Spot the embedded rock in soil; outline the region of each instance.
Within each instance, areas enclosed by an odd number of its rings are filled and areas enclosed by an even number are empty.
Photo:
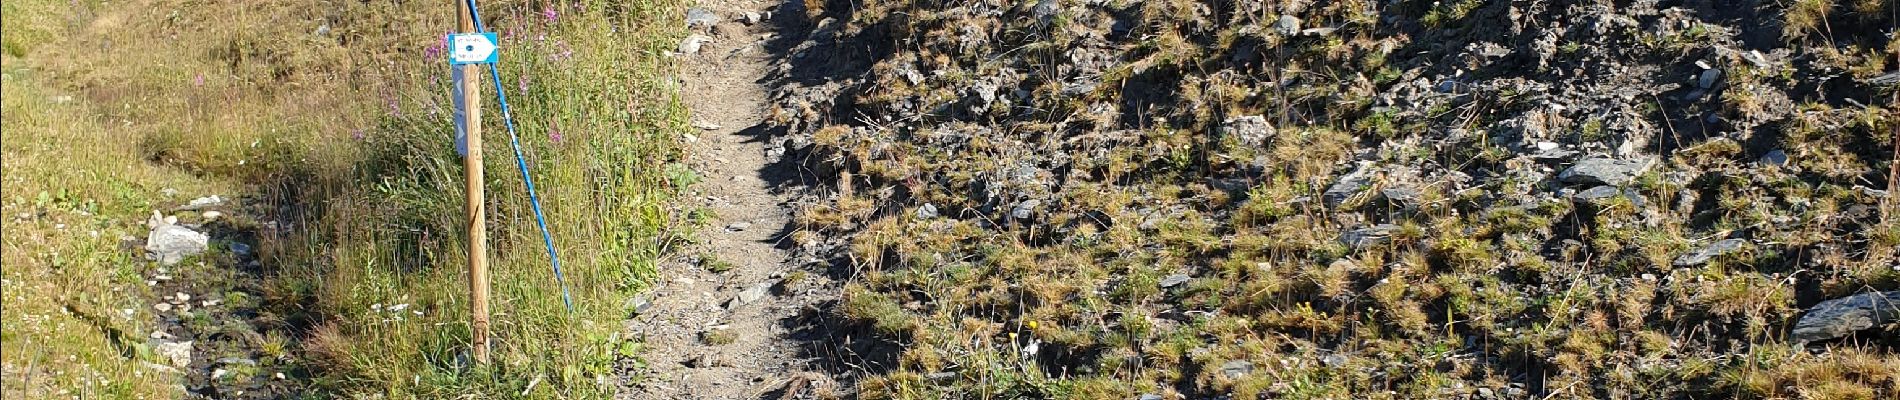
[[[705,42],[710,41],[709,37],[695,34],[683,39],[676,49],[678,53],[685,54],[695,54],[699,52]]]
[[[1747,242],[1742,239],[1726,239],[1713,243],[1694,252],[1681,256],[1672,263],[1676,267],[1690,267],[1704,264],[1717,257],[1733,253],[1742,249]]]
[[[1263,116],[1244,116],[1229,119],[1224,121],[1220,129],[1220,134],[1225,137],[1231,137],[1237,139],[1242,146],[1253,148],[1259,148],[1265,145],[1270,138],[1275,134],[1275,130]]]
[[[204,252],[208,247],[209,236],[182,226],[170,224],[163,224],[152,230],[149,235],[145,247],[149,257],[167,266],[175,264],[184,259]]]
[[[1769,152],[1762,156],[1758,161],[1759,164],[1767,166],[1785,166],[1789,161],[1789,157],[1783,150],[1777,149]]]
[[[212,195],[191,200],[189,203],[174,210],[175,211],[194,211],[207,209],[222,206],[224,203],[224,199],[217,195]]]
[[[1327,207],[1338,207],[1352,197],[1367,189],[1372,183],[1373,167],[1371,163],[1363,163],[1354,171],[1342,177],[1335,183],[1327,188],[1322,196]]]
[[[708,10],[700,8],[689,8],[686,13],[685,21],[689,29],[710,27],[714,25],[718,22],[718,18],[716,14]]]
[[[1361,249],[1370,246],[1384,243],[1388,241],[1392,232],[1399,229],[1399,225],[1389,224],[1380,224],[1374,226],[1356,229],[1344,233],[1341,237],[1341,241],[1345,244],[1354,249]]]
[[[168,360],[173,367],[182,368],[188,367],[192,360],[193,341],[184,341],[182,342],[162,342],[156,345],[154,349],[158,354]]]
[[[1029,220],[1034,214],[1041,201],[1037,199],[1030,199],[1019,203],[1012,210],[1011,215],[1014,219],[1021,220]]]
[[[1240,378],[1252,372],[1254,368],[1252,362],[1241,360],[1225,362],[1221,367],[1221,371],[1229,378]]]
[[[1558,175],[1558,179],[1565,183],[1580,184],[1594,183],[1621,186],[1626,185],[1645,172],[1654,164],[1655,159],[1647,157],[1633,159],[1621,159],[1599,158],[1586,159],[1578,162]]]
[[[1300,21],[1296,17],[1289,15],[1283,15],[1276,21],[1275,28],[1280,34],[1290,36],[1300,33]]]
[[[1160,288],[1169,288],[1183,284],[1190,280],[1190,276],[1185,274],[1174,274],[1166,277],[1159,281]]]
[[[1858,331],[1872,328],[1900,320],[1900,291],[1864,293],[1822,302],[1809,309],[1797,323],[1792,333],[1797,343],[1802,343],[1839,338]]]

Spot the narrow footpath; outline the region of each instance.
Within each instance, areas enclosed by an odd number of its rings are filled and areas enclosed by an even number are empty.
[[[690,138],[690,165],[703,179],[683,195],[712,216],[698,236],[700,244],[662,262],[660,283],[643,296],[646,308],[627,322],[628,333],[645,342],[640,354],[645,363],[618,397],[629,399],[791,399],[830,389],[831,383],[804,360],[784,323],[812,305],[810,298],[786,292],[788,277],[802,276],[788,261],[789,253],[779,247],[790,226],[789,195],[775,191],[771,180],[793,172],[770,170],[761,126],[769,92],[764,81],[773,58],[766,49],[775,25],[767,21],[772,3],[755,1],[703,0],[685,15],[693,34],[678,49],[684,97],[691,111],[696,138]]]

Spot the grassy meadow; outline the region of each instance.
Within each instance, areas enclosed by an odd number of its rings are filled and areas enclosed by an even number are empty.
[[[599,398],[613,390],[615,360],[636,354],[638,346],[617,334],[626,298],[651,278],[664,229],[673,217],[664,205],[672,190],[660,172],[682,153],[676,142],[686,121],[663,53],[680,34],[674,24],[655,23],[681,12],[673,1],[481,2],[487,24],[502,35],[504,73],[530,173],[535,177],[575,300],[573,313],[564,310],[485,75],[484,84],[494,363],[469,367],[462,165],[450,142],[449,78],[439,39],[455,24],[449,2],[243,2],[151,0],[117,2],[24,0],[4,4],[4,204],[4,381],[5,398],[170,398],[184,394],[184,376],[147,365],[158,361],[145,338],[159,316],[146,280],[155,267],[121,237],[144,237],[146,218],[204,195],[238,199],[244,211],[224,224],[256,236],[261,292],[239,297],[257,311],[242,332],[274,357],[260,361],[262,374],[283,373],[310,397],[423,398],[473,397]],[[220,276],[213,258],[226,251],[214,243],[212,252],[174,267],[180,276]]]

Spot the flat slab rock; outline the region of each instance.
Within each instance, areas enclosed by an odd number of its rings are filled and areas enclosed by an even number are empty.
[[[1604,184],[1618,186],[1623,186],[1629,184],[1655,164],[1655,159],[1647,157],[1632,159],[1591,158],[1579,161],[1559,174],[1558,179],[1565,183],[1578,184]]]
[[[1794,339],[1800,343],[1804,343],[1838,338],[1846,336],[1854,332],[1873,328],[1889,323],[1900,322],[1900,291],[1886,291],[1865,293],[1824,301],[1809,309],[1797,323],[1792,333]]]
[[[1705,264],[1716,258],[1743,250],[1748,243],[1745,239],[1725,239],[1713,243],[1694,252],[1686,254],[1674,260],[1673,265],[1679,267],[1690,267]]]

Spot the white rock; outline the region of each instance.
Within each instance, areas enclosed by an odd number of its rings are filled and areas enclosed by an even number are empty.
[[[167,342],[159,343],[155,348],[156,352],[170,361],[172,366],[179,368],[185,368],[191,363],[192,357],[192,349],[193,341],[185,341],[183,342]]]
[[[678,53],[688,55],[698,53],[704,43],[710,41],[710,38],[702,35],[694,34],[682,40],[676,49]]]
[[[158,261],[163,265],[173,265],[185,258],[202,253],[208,248],[209,237],[202,233],[180,226],[171,224],[168,218],[166,223],[152,230],[147,240],[146,249],[150,257]]]

